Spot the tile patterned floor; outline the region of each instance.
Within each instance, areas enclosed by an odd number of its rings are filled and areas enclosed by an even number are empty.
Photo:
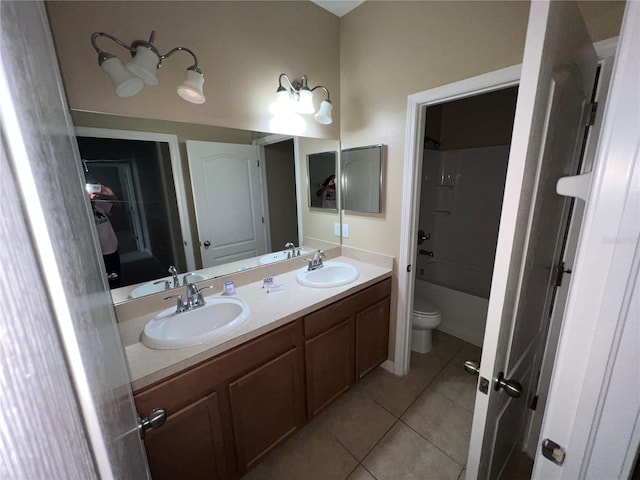
[[[463,479],[470,433],[475,392],[475,377],[465,373],[462,364],[464,360],[480,360],[480,349],[459,339],[437,331],[434,335],[432,351],[427,354],[412,353],[410,374],[404,377],[397,377],[380,368],[370,374],[245,476],[245,480],[330,480]]]

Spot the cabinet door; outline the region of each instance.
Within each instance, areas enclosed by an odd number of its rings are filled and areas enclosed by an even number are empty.
[[[147,432],[144,443],[153,480],[198,479],[227,479],[225,468],[222,435],[220,427],[220,417],[217,393],[214,393],[169,416],[165,424],[157,430],[151,430]]]
[[[304,423],[304,385],[301,353],[299,348],[294,348],[229,384],[229,391],[238,467],[241,474],[249,470],[265,455],[282,441],[294,434]]]
[[[389,328],[390,306],[390,298],[387,297],[361,312],[356,315],[356,367],[358,378],[361,378],[367,373],[379,365],[387,359],[388,355]]]
[[[349,317],[341,323],[305,342],[306,375],[307,391],[307,410],[309,418],[312,418],[341,394],[354,384],[354,324],[353,317]]]

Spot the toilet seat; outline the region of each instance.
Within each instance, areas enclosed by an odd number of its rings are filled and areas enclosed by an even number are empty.
[[[441,313],[438,307],[434,304],[423,298],[416,297],[414,299],[413,312],[414,316],[423,317],[435,317],[440,315]]]

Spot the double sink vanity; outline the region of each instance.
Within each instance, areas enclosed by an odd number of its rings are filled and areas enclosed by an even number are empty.
[[[199,283],[198,287],[204,296],[205,305],[176,314],[176,299],[165,300],[166,292],[116,306],[121,334],[125,347],[137,410],[144,417],[157,407],[165,410],[166,422],[162,427],[147,431],[144,442],[153,478],[240,478],[277,446],[289,438],[361,378],[387,359],[393,258],[344,247],[329,249],[322,267],[309,271],[302,257]],[[224,281],[234,280],[236,295],[222,295]],[[273,284],[265,284],[264,277],[273,277]]]

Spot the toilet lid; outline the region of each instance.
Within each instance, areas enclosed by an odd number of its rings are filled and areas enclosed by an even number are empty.
[[[413,310],[417,313],[423,315],[436,315],[440,313],[439,308],[434,304],[423,298],[415,297],[414,300],[414,306]]]

